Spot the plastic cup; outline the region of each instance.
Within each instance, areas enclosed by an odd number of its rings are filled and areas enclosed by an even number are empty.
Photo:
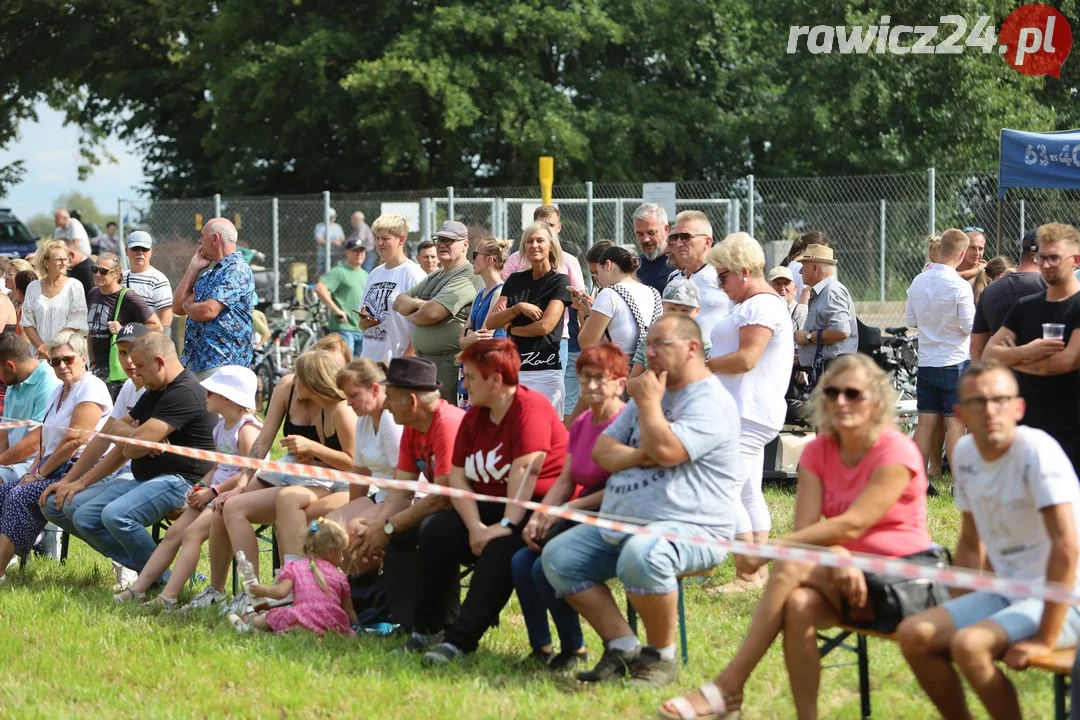
[[[1042,323],[1043,335],[1043,339],[1060,340],[1064,338],[1065,325],[1060,323]]]

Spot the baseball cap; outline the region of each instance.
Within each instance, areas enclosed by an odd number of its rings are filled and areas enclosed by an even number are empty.
[[[329,208],[328,211],[328,215],[331,217],[336,217],[337,215],[336,210],[333,208]]]
[[[152,248],[153,244],[153,238],[148,232],[139,230],[141,231],[135,231],[129,234],[127,240],[127,248]]]
[[[778,279],[784,279],[790,282],[794,282],[794,278],[790,269],[784,266],[778,266],[769,271],[767,279],[770,283]]]
[[[441,237],[458,241],[468,241],[468,229],[464,224],[458,221],[449,220],[443,223],[441,227],[434,235],[435,239]]]
[[[150,332],[142,323],[129,323],[123,327],[117,336],[116,340],[117,344],[121,342],[132,343]]]
[[[662,297],[662,301],[689,307],[700,308],[700,299],[698,287],[691,280],[684,278],[675,278],[666,285]]]
[[[215,370],[213,374],[199,383],[207,390],[222,396],[243,408],[253,409],[256,403],[255,398],[258,382],[254,372],[246,367],[235,365],[226,365]]]
[[[346,250],[366,249],[362,240],[358,238],[354,237],[346,240],[345,244],[344,246]]]
[[[1021,243],[1021,253],[1037,253],[1038,249],[1037,234],[1036,230],[1033,229],[1026,232],[1023,237]]]

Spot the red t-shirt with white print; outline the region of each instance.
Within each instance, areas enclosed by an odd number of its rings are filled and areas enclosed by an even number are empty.
[[[489,407],[473,406],[467,411],[459,429],[453,455],[453,466],[464,468],[466,477],[475,492],[504,498],[507,494],[507,479],[512,462],[517,458],[542,450],[546,455],[531,499],[541,500],[558,478],[565,461],[568,434],[561,418],[545,396],[519,384],[512,404],[498,425],[491,422]]]

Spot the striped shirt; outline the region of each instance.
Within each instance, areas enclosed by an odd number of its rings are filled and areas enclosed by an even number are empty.
[[[156,311],[172,306],[173,294],[171,285],[167,277],[158,269],[151,267],[146,272],[138,273],[126,272],[123,277],[122,285],[133,290],[146,301],[152,310]]]

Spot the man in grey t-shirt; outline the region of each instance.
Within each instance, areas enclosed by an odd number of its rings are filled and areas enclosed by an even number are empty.
[[[740,429],[736,402],[705,365],[700,327],[688,315],[668,313],[651,326],[646,344],[649,369],[627,385],[632,400],[596,443],[593,456],[600,466],[613,473],[607,483],[600,513],[643,522],[651,529],[696,537],[733,538],[740,492],[738,440]],[[725,552],[714,546],[677,543],[655,537],[623,534],[583,524],[559,535],[543,549],[544,573],[555,590],[591,624],[605,642],[605,651],[595,669],[576,675],[581,682],[601,682],[632,673],[631,685],[652,688],[665,685],[675,678],[678,668],[674,645],[678,575],[709,569],[722,562]],[[623,582],[628,599],[645,624],[648,645],[642,648],[604,582],[616,576]]]

